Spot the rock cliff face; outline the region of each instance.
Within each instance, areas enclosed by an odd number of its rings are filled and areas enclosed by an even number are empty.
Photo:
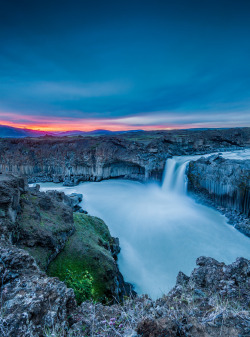
[[[0,208],[1,212],[0,227],[0,335],[4,337],[25,337],[72,336],[77,337],[90,336],[159,337],[168,336],[177,337],[184,336],[188,337],[249,336],[250,332],[249,324],[250,286],[250,261],[240,257],[232,264],[227,266],[211,258],[201,257],[197,260],[198,267],[188,276],[179,272],[176,286],[170,293],[155,301],[145,296],[125,300],[123,305],[117,304],[109,306],[89,301],[84,302],[78,307],[76,303],[74,292],[56,277],[49,277],[38,267],[36,260],[43,268],[48,264],[41,258],[47,254],[44,250],[48,244],[49,250],[59,246],[64,242],[66,246],[50,264],[55,263],[53,270],[63,267],[70,260],[75,261],[85,268],[82,258],[92,250],[93,262],[88,261],[88,267],[95,266],[100,273],[106,263],[109,267],[106,274],[100,274],[99,282],[106,283],[105,275],[110,280],[114,279],[115,261],[119,252],[118,240],[111,238],[108,229],[100,219],[76,212],[72,223],[72,203],[63,193],[41,193],[38,188],[29,189],[23,178],[2,175],[0,181]],[[26,224],[22,222],[22,216],[28,212],[38,215]],[[57,223],[63,225],[52,229],[56,225],[54,211],[56,207],[58,211]],[[37,253],[31,250],[36,247],[41,247]],[[116,283],[123,276],[116,274]],[[26,231],[26,235],[19,235],[21,230]],[[15,245],[19,245],[28,250],[20,249]],[[50,236],[47,228],[52,228]],[[108,261],[103,263],[105,255]],[[73,225],[74,233],[70,234]],[[42,246],[43,238],[46,244]],[[67,241],[63,238],[68,235]]]
[[[59,330],[67,328],[69,324],[68,322],[69,316],[76,306],[73,290],[67,289],[64,283],[55,278],[50,278],[44,273],[40,271],[34,259],[25,251],[17,248],[4,240],[0,240],[0,275],[1,283],[0,290],[1,294],[0,307],[0,335],[4,337],[21,337],[46,336],[46,329],[51,330],[55,328]]]
[[[70,197],[61,192],[45,193],[39,191],[39,186],[28,188],[26,180],[12,175],[0,175],[0,313],[0,336],[44,336],[46,327],[52,329],[60,323],[60,328],[64,329],[64,324],[69,325],[69,311],[76,307],[73,290],[67,289],[64,283],[55,278],[49,278],[42,270],[50,269],[50,274],[60,277],[51,264],[55,262],[57,258],[64,256],[65,267],[75,273],[75,264],[81,260],[80,273],[87,267],[93,278],[97,297],[103,296],[108,299],[118,299],[132,290],[129,284],[125,283],[116,262],[119,251],[119,241],[111,237],[108,229],[104,222],[97,218],[78,213],[73,214],[73,210],[81,197],[77,194]],[[67,250],[67,246],[72,247],[72,252]],[[102,284],[98,289],[97,283]],[[65,281],[65,276],[60,278]],[[73,262],[67,265],[68,261]]]
[[[1,139],[0,144],[0,172],[11,172],[17,174],[25,174],[30,182],[43,181],[64,182],[65,186],[88,180],[96,181],[113,178],[124,178],[140,180],[156,179],[161,180],[166,158],[175,155],[206,153],[231,149],[238,149],[245,146],[250,146],[250,128],[237,128],[237,129],[215,130],[182,130],[150,132],[145,132],[113,136],[97,137],[70,137],[64,138],[46,137],[34,139]]]
[[[239,221],[234,221],[237,228],[241,230],[246,235],[250,236],[250,225],[249,221],[250,211],[250,160],[233,160],[225,159],[219,156],[213,156],[206,158],[202,158],[196,161],[190,162],[187,174],[188,176],[188,190],[203,196],[207,199],[212,201],[217,206],[222,206],[231,220],[234,215],[238,216],[238,220],[239,220],[240,215],[244,215],[247,219],[240,224]]]
[[[18,224],[18,233],[16,236],[16,243],[19,247],[24,248],[29,251],[31,255],[35,258],[39,266],[42,270],[46,270],[50,263],[64,247],[66,242],[75,231],[72,208],[66,204],[57,200],[46,193],[40,192],[38,188],[27,189],[27,192],[21,195],[20,202],[20,210],[16,220]]]
[[[193,189],[199,191],[203,190],[209,194],[211,198],[213,198],[222,205],[232,207],[249,216],[250,214],[250,160],[233,160],[225,159],[219,156],[212,156],[206,159],[202,158],[195,162],[190,162],[188,171],[189,189]]]

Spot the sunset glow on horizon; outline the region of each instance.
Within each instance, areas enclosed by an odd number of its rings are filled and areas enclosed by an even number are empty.
[[[214,116],[210,114],[206,115],[197,113],[189,114],[178,114],[161,111],[150,113],[144,113],[125,117],[113,118],[79,118],[66,116],[60,117],[53,116],[29,115],[14,113],[0,113],[0,125],[3,125],[23,129],[29,129],[38,131],[49,132],[83,131],[87,132],[99,129],[114,131],[145,130],[145,131],[181,129],[202,128],[214,128],[235,127],[236,122],[238,127],[243,127],[247,126],[245,120],[247,113],[241,116],[233,112],[229,112],[225,115],[217,113],[217,121],[214,120]],[[199,118],[199,122],[194,121]]]
[[[137,128],[132,125],[125,125],[117,123],[112,123],[112,121],[106,120],[83,120],[63,121],[60,119],[57,120],[55,119],[52,121],[47,122],[45,121],[38,121],[35,124],[34,121],[24,123],[12,122],[7,122],[3,120],[0,120],[0,125],[18,128],[23,129],[28,129],[38,131],[58,132],[71,131],[77,130],[78,131],[83,131],[87,132],[99,129],[102,129],[112,131],[127,131],[131,130],[140,129],[147,131],[154,130],[169,130],[175,128],[180,128],[179,126],[175,127],[171,127],[163,125],[147,126],[141,126]]]
[[[250,3],[240,0],[236,3],[224,0],[196,1],[113,1],[108,2],[72,1],[28,1],[1,1],[0,6],[0,124],[43,131],[68,131],[72,130],[87,131],[102,129],[117,131],[140,129],[147,130],[202,128],[220,128],[250,126],[250,40],[250,24],[249,17]]]

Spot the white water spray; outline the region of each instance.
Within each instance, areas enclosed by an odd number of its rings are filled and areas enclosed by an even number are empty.
[[[166,165],[163,176],[163,182],[162,187],[163,191],[168,192],[183,194],[186,194],[187,188],[187,178],[185,173],[190,160],[189,159],[179,160],[175,158],[172,158],[167,160]]]

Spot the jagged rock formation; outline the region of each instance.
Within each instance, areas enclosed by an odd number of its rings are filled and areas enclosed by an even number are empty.
[[[24,337],[67,336],[81,337],[86,336],[101,336],[105,337],[122,336],[127,337],[131,336],[156,337],[170,336],[175,337],[183,336],[187,337],[250,336],[250,319],[249,315],[250,295],[250,261],[240,257],[232,264],[227,266],[211,258],[200,257],[197,261],[198,266],[189,277],[182,273],[178,274],[176,286],[170,293],[155,301],[145,296],[126,300],[123,305],[117,304],[109,306],[87,301],[77,308],[72,289],[67,289],[65,285],[56,278],[50,278],[40,271],[32,257],[25,251],[17,248],[2,239],[0,245],[1,308],[0,323],[0,332],[2,337]]]
[[[43,181],[64,182],[65,185],[73,185],[86,180],[96,181],[113,178],[124,178],[140,180],[154,179],[161,180],[166,158],[176,155],[207,153],[215,151],[222,151],[228,149],[237,149],[250,145],[250,128],[244,128],[219,130],[214,129],[206,130],[185,130],[142,132],[112,136],[92,137],[74,137],[64,138],[48,137],[33,139],[8,139],[0,140],[0,172],[9,172],[25,174],[30,182]]]
[[[241,214],[249,219],[250,213],[250,160],[233,160],[225,159],[220,156],[211,156],[207,158],[202,158],[196,161],[190,162],[187,174],[188,176],[188,190],[203,196],[207,199],[212,201],[216,205],[222,206],[227,215],[233,220],[235,226],[245,234],[250,236],[250,224],[247,219],[239,224],[239,217]],[[233,215],[237,214],[238,219]]]
[[[250,332],[249,322],[250,288],[250,261],[240,257],[232,264],[227,266],[210,258],[201,257],[197,261],[198,268],[193,271],[189,277],[182,273],[178,274],[176,287],[167,295],[154,302],[146,296],[126,300],[123,304],[115,304],[110,306],[88,301],[77,307],[73,290],[68,288],[57,278],[48,277],[37,265],[34,258],[26,251],[17,247],[13,243],[19,244],[19,222],[27,207],[33,212],[38,212],[37,218],[49,221],[50,211],[52,219],[50,223],[53,227],[54,206],[69,219],[69,228],[72,228],[72,210],[62,193],[42,193],[36,188],[28,189],[24,179],[10,176],[1,176],[0,183],[0,208],[1,212],[0,225],[1,236],[0,245],[0,335],[4,337],[45,337],[54,335],[63,337],[68,336],[80,337],[91,336],[128,336],[159,337],[163,336],[212,337],[220,335],[229,337],[242,336],[248,336]],[[73,255],[74,260],[80,260],[87,239],[88,244],[85,254],[90,250],[97,249],[94,259],[103,263],[103,254],[108,256],[109,260],[114,267],[119,251],[118,239],[111,239],[107,228],[101,220],[84,214],[75,213],[75,232],[66,241],[66,249],[61,251],[57,257],[61,259],[62,254],[77,254],[78,259]],[[33,218],[34,228],[29,228],[34,235],[34,244],[40,244],[39,226],[44,227]],[[51,241],[55,235],[54,246],[61,245],[57,230],[51,236]],[[113,278],[114,274],[109,270],[107,274]],[[100,282],[106,282],[101,275]],[[39,262],[39,254],[35,257]],[[77,236],[78,231],[83,237]],[[28,242],[33,239],[30,235]],[[121,275],[117,275],[118,282]],[[58,221],[62,221],[59,215]],[[24,247],[24,241],[20,241]]]
[[[211,258],[201,257],[197,259],[197,266],[189,277],[180,272],[177,278],[176,286],[170,293],[155,301],[145,296],[126,301],[123,306],[117,305],[106,307],[88,302],[81,305],[78,315],[78,322],[73,325],[71,330],[76,332],[85,327],[85,335],[90,336],[104,336],[163,337],[167,336],[174,337],[214,337],[223,336],[227,337],[246,336],[250,334],[249,314],[248,310],[250,302],[250,261],[240,257],[230,265],[226,265]]]
[[[119,241],[111,237],[108,229],[104,222],[97,218],[75,212],[75,224],[73,220],[73,210],[81,197],[77,195],[68,197],[63,193],[57,192],[49,193],[39,192],[39,185],[34,188],[28,188],[26,180],[12,175],[0,175],[0,302],[0,336],[43,336],[46,328],[52,329],[57,325],[64,329],[64,324],[68,327],[70,314],[69,309],[76,306],[73,291],[66,288],[65,284],[61,282],[56,278],[49,278],[41,269],[46,270],[49,265],[51,275],[53,270],[52,264],[64,254],[65,258],[74,262],[81,261],[81,272],[86,266],[96,282],[101,284],[95,294],[110,299],[118,298],[122,295],[132,290],[130,285],[125,283],[120,273],[116,262],[119,251]],[[78,254],[73,255],[72,251],[68,252],[66,248],[72,246],[73,252]],[[75,267],[66,263],[68,269]]]
[[[55,278],[47,277],[45,273],[41,272],[33,258],[25,251],[17,248],[4,240],[0,240],[0,275],[1,283],[0,290],[1,294],[0,307],[1,311],[0,316],[0,335],[4,337],[22,337],[45,336],[46,329],[51,330],[55,328],[59,331],[68,327],[70,315],[76,307],[73,290],[67,289],[64,283]]]
[[[24,178],[15,178],[14,180],[12,175],[0,175],[0,194],[1,192],[0,201],[0,233],[1,237],[4,237],[9,240],[12,241],[16,231],[16,219],[18,212],[20,209],[20,201],[21,193],[25,193],[27,190],[27,185]]]

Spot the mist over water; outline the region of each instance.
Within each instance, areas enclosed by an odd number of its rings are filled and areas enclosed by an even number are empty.
[[[121,252],[119,256],[119,267],[126,281],[133,283],[138,293],[147,293],[154,298],[158,297],[167,292],[175,285],[176,277],[179,271],[189,274],[195,266],[196,258],[202,255],[209,256],[228,263],[233,262],[239,255],[250,259],[250,240],[234,228],[227,224],[227,219],[217,211],[195,202],[186,192],[186,181],[185,170],[190,159],[196,159],[201,156],[190,157],[182,156],[167,160],[163,184],[151,183],[144,184],[138,182],[123,180],[111,180],[99,182],[86,182],[74,187],[65,187],[51,183],[41,184],[41,190],[54,189],[61,190],[68,194],[75,192],[83,194],[83,200],[82,207],[88,211],[90,215],[94,215],[103,219],[109,227],[112,235],[120,238]],[[244,158],[234,153],[230,156],[236,156],[238,160]]]

